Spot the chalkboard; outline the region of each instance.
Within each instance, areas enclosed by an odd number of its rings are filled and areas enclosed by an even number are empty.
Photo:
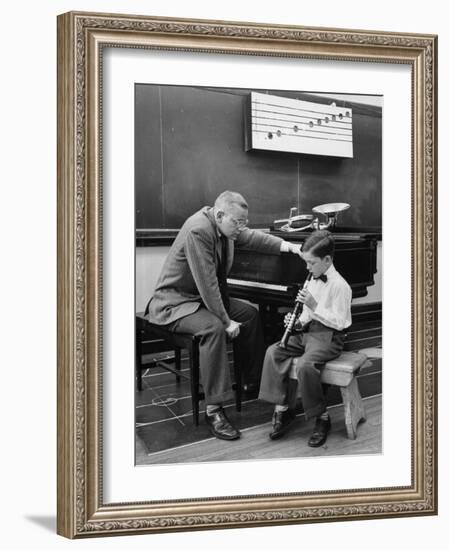
[[[245,151],[245,108],[250,90],[140,84],[135,85],[135,173],[136,229],[175,229],[180,227],[186,218],[205,205],[212,205],[216,197],[226,189],[241,192],[248,202],[250,225],[254,227],[269,227],[274,220],[288,216],[291,207],[297,207],[299,213],[310,213],[313,206],[330,202],[348,202],[352,207],[339,216],[339,223],[362,230],[367,227],[381,229],[382,175],[381,155],[382,107],[364,105],[355,101],[336,99],[298,92],[290,92],[275,90],[256,90],[260,92],[325,103],[333,102],[352,108],[354,158],[343,158],[263,151]]]

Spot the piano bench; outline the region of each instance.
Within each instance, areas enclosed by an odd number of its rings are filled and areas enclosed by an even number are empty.
[[[193,422],[197,427],[199,423],[199,400],[204,399],[204,395],[200,390],[199,340],[199,336],[185,333],[174,333],[163,326],[149,322],[142,313],[137,313],[136,318],[136,370],[137,390],[142,391],[142,370],[149,366],[142,364],[143,347],[145,343],[145,353],[155,353],[164,350],[175,350],[176,369],[171,368],[165,361],[157,361],[157,365],[175,374],[177,382],[183,377],[189,379],[191,392]],[[236,410],[241,411],[241,399],[242,387],[240,365],[234,358],[234,367],[236,398]],[[182,348],[189,352],[189,376],[181,373],[180,357]]]
[[[362,368],[370,364],[368,357],[364,354],[359,352],[343,351],[338,358],[327,362],[321,370],[321,379],[322,383],[339,387],[343,401],[345,422],[347,435],[348,439],[355,439],[357,426],[361,422],[366,421],[366,415],[356,376]]]

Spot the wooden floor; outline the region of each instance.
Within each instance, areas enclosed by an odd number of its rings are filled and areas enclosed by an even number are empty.
[[[193,454],[204,448],[209,449],[212,439],[207,426],[204,421],[204,401],[200,401],[200,424],[194,427],[193,420],[189,381],[182,378],[177,384],[174,375],[157,366],[147,369],[143,377],[143,390],[136,392],[136,465],[170,460],[175,463],[179,458],[179,449],[190,449]],[[262,442],[260,448],[262,453],[266,452],[265,446],[272,416],[273,408],[271,404],[254,398],[249,399],[244,395],[241,413],[236,411],[235,405],[232,401],[225,405],[229,418],[245,435],[241,442],[225,443],[225,450],[231,448],[240,449],[240,444],[250,436]],[[367,400],[367,407],[372,407],[368,398],[382,395],[382,359],[379,357],[372,360],[358,375],[358,383],[362,397]],[[328,408],[335,409],[334,433],[338,431],[341,414],[341,395],[338,387],[332,386],[327,391]],[[302,402],[298,400],[296,412],[298,420],[293,428],[304,426]],[[376,415],[380,417],[381,400],[378,399],[379,410],[370,415],[370,427]],[[204,460],[228,460],[220,454],[217,458],[207,458]],[[183,370],[188,372],[188,368],[183,359]],[[366,452],[371,452],[371,447],[365,446]],[[371,350],[381,352],[379,348]],[[305,429],[311,432],[311,426]],[[206,440],[205,445],[198,445]],[[353,447],[358,448],[358,444]]]
[[[367,415],[367,421],[358,425],[356,441],[347,439],[343,416],[343,406],[339,405],[329,408],[332,420],[332,429],[324,446],[316,449],[308,447],[307,441],[313,427],[313,421],[305,422],[303,415],[298,416],[290,431],[281,439],[276,441],[271,441],[268,436],[271,426],[270,422],[242,430],[242,437],[236,441],[224,441],[213,438],[154,453],[149,454],[145,445],[137,437],[136,452],[136,465],[222,461],[327,456],[371,454],[377,454],[382,452],[382,395],[377,395],[363,399]]]
[[[272,405],[256,399],[243,398],[242,410],[239,414],[232,402],[225,406],[230,420],[242,431],[242,438],[236,441],[222,441],[212,437],[204,421],[204,401],[200,401],[200,423],[195,427],[192,420],[192,409],[189,379],[182,378],[176,383],[174,375],[160,367],[160,360],[173,361],[173,351],[153,352],[151,347],[143,353],[142,361],[144,369],[142,381],[142,391],[136,391],[135,415],[136,435],[135,465],[266,459],[300,457],[375,454],[382,453],[382,303],[370,303],[354,306],[352,311],[353,323],[345,345],[345,350],[362,351],[371,359],[358,375],[358,383],[367,413],[367,421],[358,427],[356,440],[347,440],[340,392],[337,387],[331,385],[326,397],[332,420],[332,429],[325,446],[315,449],[308,447],[307,441],[313,428],[313,421],[306,424],[300,399],[296,410],[297,418],[286,437],[274,442],[268,438],[271,427]],[[182,372],[189,373],[188,354],[183,350],[181,361]],[[229,364],[232,365],[232,346],[229,346]]]

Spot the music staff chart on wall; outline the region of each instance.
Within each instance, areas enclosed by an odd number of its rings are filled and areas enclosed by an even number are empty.
[[[337,106],[335,101],[328,105],[319,103],[265,94],[250,92],[250,102],[249,117],[250,127],[247,136],[249,138],[248,149],[256,149],[349,158],[353,158],[352,108]]]

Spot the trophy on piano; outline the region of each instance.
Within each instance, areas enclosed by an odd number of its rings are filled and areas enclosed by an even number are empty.
[[[311,211],[318,215],[316,216],[308,214],[297,214],[298,209],[294,207],[290,209],[290,216],[286,219],[275,220],[273,224],[283,224],[279,229],[285,232],[297,232],[312,229],[312,230],[325,229],[331,230],[336,227],[338,213],[344,211],[351,206],[347,203],[328,203],[313,207]],[[324,221],[320,221],[319,214],[325,217]]]

